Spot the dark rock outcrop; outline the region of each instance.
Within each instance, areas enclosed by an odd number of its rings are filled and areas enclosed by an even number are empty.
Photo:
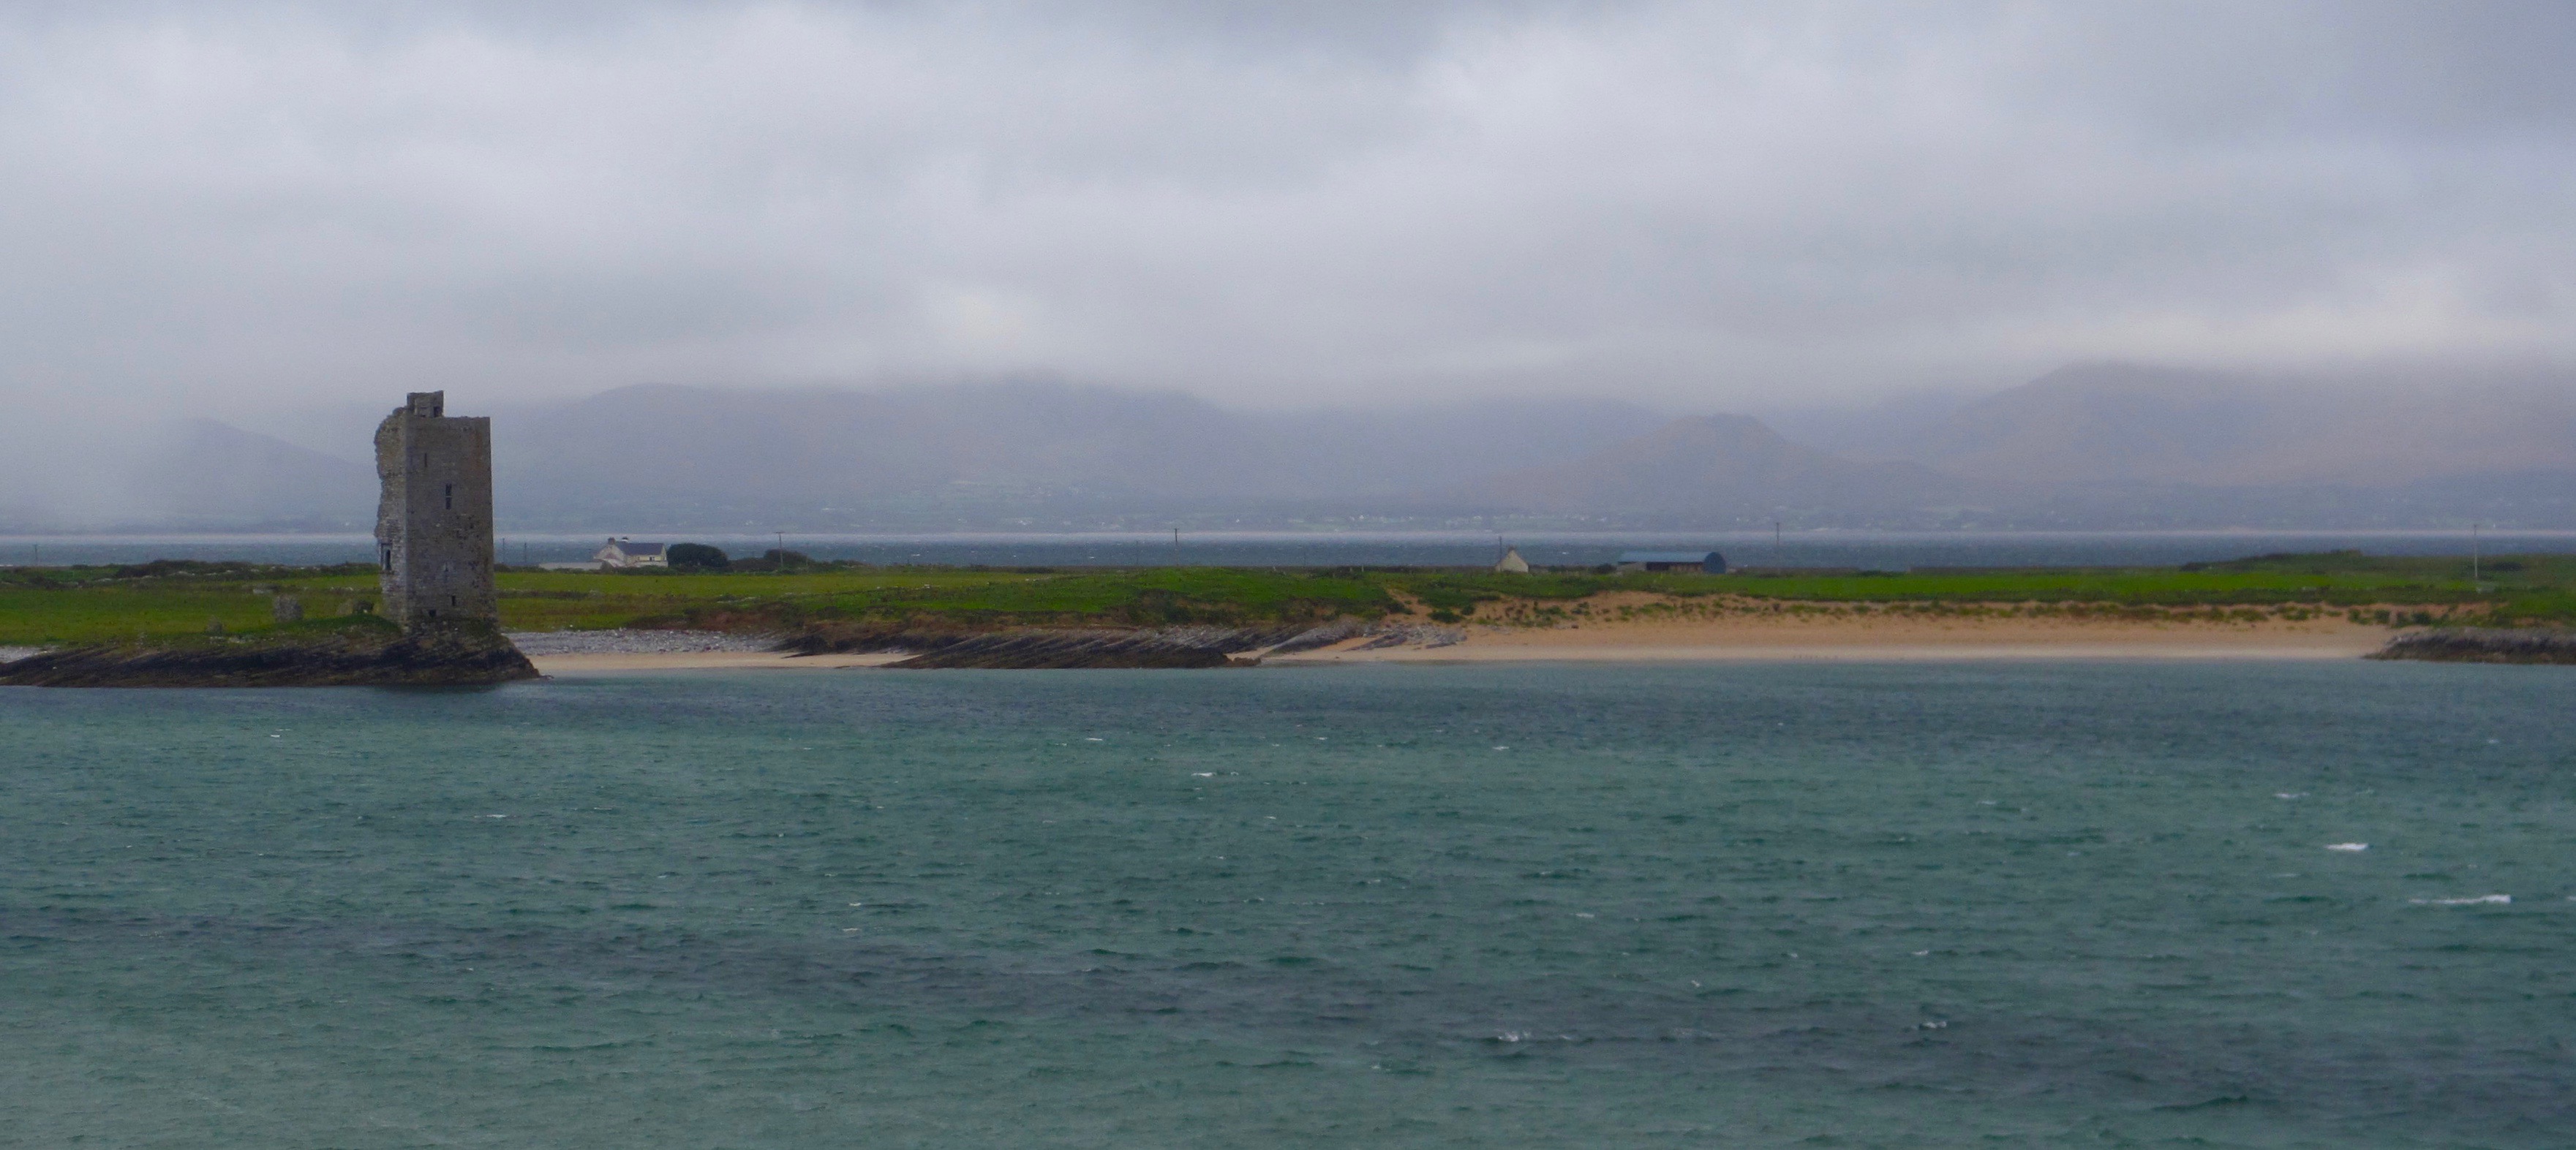
[[[1265,654],[1287,654],[1326,647],[1357,637],[1368,631],[1368,626],[1355,620],[1343,619],[1309,628],[1271,646]]]
[[[889,665],[901,669],[981,668],[986,669],[1153,668],[1201,668],[1226,666],[1235,652],[1253,648],[1232,639],[1178,638],[1151,631],[1087,629],[1009,630],[969,636]]]
[[[814,629],[784,641],[777,649],[805,654],[877,652],[905,652],[912,656],[888,666],[901,669],[979,668],[984,669],[1159,668],[1218,668],[1238,661],[1236,656],[1265,649],[1301,634],[1306,628],[1240,628],[1209,626],[1158,628],[1017,628],[983,631],[864,626]]]
[[[215,639],[182,645],[106,644],[58,649],[0,665],[0,685],[67,687],[251,687],[347,685],[484,685],[538,677],[539,673],[509,640],[487,627],[428,627],[397,635],[386,629],[358,628],[226,641]]]
[[[2534,664],[2576,664],[2576,630],[2473,628],[2445,628],[2402,634],[2392,639],[2382,650],[2367,657],[2371,659]]]
[[[1200,668],[1254,665],[1267,656],[1317,649],[1361,637],[1372,637],[1371,648],[1403,645],[1448,646],[1465,638],[1459,628],[1388,622],[1365,623],[1344,619],[1311,626],[1299,624],[1264,627],[1188,626],[1153,628],[1028,627],[990,630],[945,629],[883,624],[829,625],[814,628],[779,643],[775,650],[811,655],[834,653],[906,653],[912,657],[886,665],[896,669],[941,669]]]

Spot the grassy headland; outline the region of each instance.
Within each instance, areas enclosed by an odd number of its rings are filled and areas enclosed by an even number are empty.
[[[1524,575],[1423,568],[1256,569],[1252,568],[996,569],[819,565],[789,572],[603,573],[506,569],[498,576],[504,629],[693,628],[776,633],[822,626],[924,626],[960,629],[1040,626],[1285,625],[1348,617],[1547,626],[1561,621],[1795,613],[1881,613],[2241,620],[2338,615],[2369,623],[2560,627],[2576,625],[2576,556],[2532,555],[2490,557],[2473,582],[2468,560],[2455,557],[2380,557],[2337,551],[2164,568],[1925,569],[1899,573],[1799,570],[1624,575],[1565,570]],[[310,627],[373,603],[377,572],[365,564],[312,568],[165,561],[145,565],[0,569],[0,645],[175,641],[205,635],[213,624],[237,636],[299,626],[271,622],[275,595],[300,599]]]

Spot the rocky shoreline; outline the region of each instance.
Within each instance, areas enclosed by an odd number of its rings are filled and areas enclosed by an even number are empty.
[[[1363,647],[1446,646],[1464,639],[1461,628],[1341,620],[1323,624],[1270,627],[1181,626],[1157,628],[1016,628],[980,631],[879,625],[812,628],[774,644],[774,650],[802,655],[900,653],[910,657],[886,665],[890,669],[1112,669],[1208,668],[1255,665],[1265,657],[1321,648],[1368,637]]]
[[[650,629],[503,633],[466,626],[401,635],[382,623],[284,636],[215,637],[172,643],[99,644],[43,650],[23,649],[15,662],[0,662],[0,685],[71,687],[249,687],[341,685],[481,685],[542,677],[530,658],[772,652],[792,656],[875,654],[905,656],[883,666],[892,669],[1189,669],[1255,665],[1269,657],[1344,645],[1353,650],[1450,646],[1465,640],[1463,628],[1410,623],[1339,620],[1321,624],[1268,627],[1182,626],[1154,628],[1032,627],[975,630],[887,625],[824,625],[789,636]]]
[[[106,644],[59,648],[0,665],[0,685],[55,687],[257,687],[360,685],[383,686],[440,686],[487,685],[540,677],[536,668],[505,636],[485,628],[445,627],[397,634],[387,627],[343,629],[285,636],[229,640],[219,637],[180,645]]]
[[[776,635],[746,634],[707,630],[656,630],[619,628],[615,629],[523,632],[507,632],[504,637],[531,658],[568,655],[661,654],[712,652],[763,652],[777,649],[779,641]]]
[[[2477,628],[2446,628],[2400,634],[2368,659],[2531,664],[2576,664],[2576,630]]]

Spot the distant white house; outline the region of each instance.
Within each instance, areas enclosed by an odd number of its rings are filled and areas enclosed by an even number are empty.
[[[1531,572],[1531,567],[1515,548],[1507,548],[1503,556],[1496,564],[1494,570],[1499,573],[1520,573],[1525,574]]]
[[[626,537],[614,537],[608,539],[603,547],[594,554],[594,559],[603,569],[667,567],[667,549],[664,543],[637,543]]]

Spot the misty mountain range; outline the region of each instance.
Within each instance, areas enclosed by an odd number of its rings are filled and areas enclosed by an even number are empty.
[[[2436,527],[2479,521],[2527,528],[2576,527],[2576,379],[2492,376],[2433,388],[2285,381],[2123,365],[2080,365],[1967,404],[1897,406],[1794,441],[1748,415],[1669,418],[1631,404],[1573,399],[1494,401],[1379,412],[1248,413],[1185,397],[1031,382],[877,391],[754,391],[659,385],[622,388],[574,402],[512,409],[452,394],[458,410],[492,413],[502,530],[752,531],[1358,527],[1740,528],[1765,524],[1889,528]],[[141,528],[365,530],[376,493],[362,435],[343,457],[208,420],[178,425],[131,472]]]

